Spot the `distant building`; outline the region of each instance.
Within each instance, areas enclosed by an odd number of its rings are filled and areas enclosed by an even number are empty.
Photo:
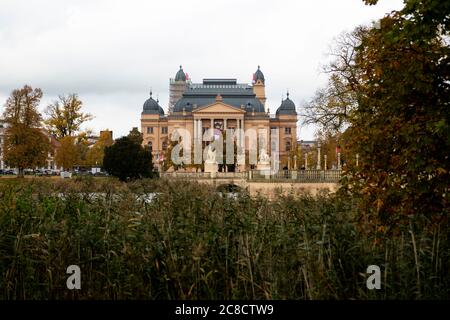
[[[106,134],[109,136],[112,141],[113,139],[113,131],[109,130],[101,130],[99,134],[98,135],[94,134],[92,134],[89,136],[87,138],[88,143],[89,147],[93,146],[99,139],[101,135]]]
[[[313,148],[315,147],[317,142],[314,140],[299,140],[301,141],[297,141],[298,148],[299,148],[304,152],[308,152]]]
[[[201,140],[204,132],[208,129],[213,129],[221,132],[227,129],[243,129],[246,133],[248,129],[254,129],[258,134],[264,134],[267,138],[264,147],[270,155],[272,147],[270,141],[271,129],[279,129],[278,143],[280,155],[279,157],[280,165],[284,167],[289,163],[288,158],[292,150],[296,150],[297,138],[297,115],[295,103],[289,98],[289,93],[277,109],[275,115],[271,116],[266,102],[265,87],[265,77],[259,67],[253,76],[252,84],[238,83],[236,79],[205,79],[200,83],[192,83],[188,75],[180,67],[174,78],[170,80],[170,92],[168,114],[165,113],[158,100],[153,99],[152,92],[143,105],[141,116],[141,131],[143,135],[143,144],[149,147],[157,164],[161,159],[161,155],[167,150],[171,135],[181,128],[189,131],[193,146],[195,141]],[[237,139],[236,144],[247,152],[249,148],[249,144],[245,137]],[[239,168],[240,171],[250,169],[249,165]]]

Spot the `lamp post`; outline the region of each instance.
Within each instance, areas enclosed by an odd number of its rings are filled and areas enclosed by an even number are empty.
[[[308,154],[306,151],[305,156],[305,170],[307,170],[308,166],[308,160],[307,162],[308,158],[307,160]]]
[[[317,164],[316,168],[317,170],[321,170],[321,147],[320,143],[318,143],[317,148]]]
[[[341,154],[339,151],[337,154],[337,169],[340,170],[341,170]]]

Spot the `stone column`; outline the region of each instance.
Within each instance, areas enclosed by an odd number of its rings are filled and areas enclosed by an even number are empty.
[[[236,138],[236,142],[238,149],[241,145],[241,141],[240,130],[240,119],[236,119],[236,131],[237,135]]]
[[[197,143],[198,139],[198,120],[196,119],[194,119],[194,143]]]
[[[211,140],[214,135],[214,119],[212,118],[210,118],[210,134]]]
[[[324,158],[324,170],[327,170],[327,156],[325,153]]]
[[[244,132],[245,130],[244,119],[242,116],[241,123],[241,141],[242,147],[244,151],[245,154],[245,141],[244,136],[245,138]]]
[[[202,119],[198,119],[194,120],[194,158],[193,160],[195,164],[200,164],[202,161],[202,147],[201,149],[202,143],[201,144],[202,139],[201,120]]]
[[[359,165],[359,154],[356,154],[356,167],[360,166]]]
[[[226,133],[227,125],[227,120],[225,117],[223,120],[223,127],[225,128],[223,128]]]

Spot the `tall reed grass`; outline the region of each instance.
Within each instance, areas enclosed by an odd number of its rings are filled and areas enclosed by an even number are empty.
[[[386,235],[382,229],[369,233],[362,227],[356,206],[351,202],[326,193],[313,197],[306,195],[279,195],[271,200],[242,193],[236,198],[225,196],[192,181],[146,180],[125,184],[109,179],[100,180],[84,179],[73,181],[28,180],[0,182],[0,299],[449,299],[450,276],[448,226],[413,222],[396,235]],[[366,286],[366,270],[369,265],[379,265],[382,271],[382,290],[369,290]],[[67,290],[66,285],[66,267],[74,264],[81,267],[81,290]],[[156,196],[151,202],[135,196],[156,191]]]

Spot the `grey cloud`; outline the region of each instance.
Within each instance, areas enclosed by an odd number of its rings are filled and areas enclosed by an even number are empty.
[[[203,1],[150,1],[72,0],[50,1],[2,0],[0,15],[0,98],[6,97],[10,91],[26,83],[43,89],[47,100],[62,93],[77,92],[97,119],[91,123],[99,130],[107,125],[123,135],[139,123],[140,109],[152,86],[154,94],[159,94],[161,105],[166,109],[168,101],[168,84],[181,63],[194,81],[200,81],[205,77],[234,77],[243,82],[250,82],[254,72],[259,64],[266,76],[268,102],[272,113],[278,106],[282,95],[288,89],[297,105],[303,100],[310,98],[318,87],[324,83],[324,77],[319,74],[319,65],[326,60],[326,53],[332,38],[344,30],[350,30],[359,24],[381,17],[384,13],[401,7],[402,1],[382,1],[376,6],[364,6],[361,0],[335,1],[331,0],[311,1]],[[313,128],[301,133],[312,139]]]

